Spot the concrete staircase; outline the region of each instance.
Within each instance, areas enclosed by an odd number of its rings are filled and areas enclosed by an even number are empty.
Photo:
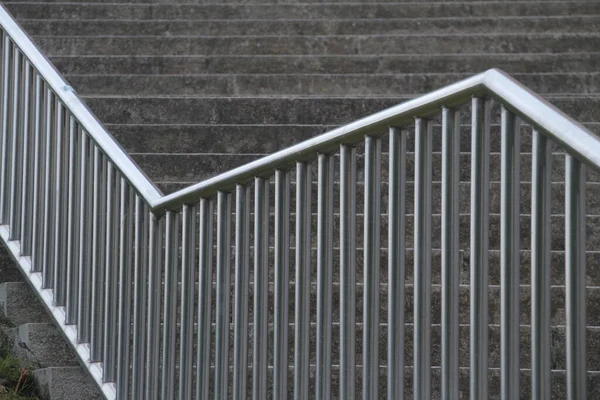
[[[382,0],[377,3],[305,0],[266,4],[261,0],[231,0],[213,4],[186,0],[134,0],[115,3],[107,0],[3,2],[111,132],[156,184],[168,193],[392,105],[494,66],[503,69],[593,131],[600,132],[600,2],[592,1],[452,1],[441,3],[425,0],[407,2]],[[590,398],[600,397],[600,185],[598,174],[590,174],[588,205],[588,360]],[[553,298],[553,388],[556,399],[565,397],[563,230],[563,157],[557,149],[553,212],[553,283],[556,294]],[[490,258],[490,388],[494,398],[498,397],[500,356],[499,263],[499,129],[496,122],[492,128],[492,162]],[[523,398],[529,397],[529,284],[530,134],[524,127],[522,151],[523,210],[522,327]],[[465,367],[461,387],[464,398],[468,397],[468,362],[469,202],[465,200],[461,212],[462,284],[463,334],[461,367]],[[434,249],[433,350],[432,365],[439,366],[440,280],[439,251]],[[412,364],[412,251],[407,253],[407,366]],[[469,122],[465,119],[461,145],[463,152],[462,199],[469,199]],[[439,131],[436,127],[434,180],[440,181]],[[434,185],[434,225],[439,233],[439,182]],[[386,284],[382,288],[381,322],[387,321]],[[407,194],[409,215],[413,210],[412,187]],[[387,263],[382,259],[382,283],[387,281]],[[362,272],[362,249],[358,248],[357,270]],[[439,369],[434,369],[434,389],[439,388]],[[362,277],[358,276],[358,300],[362,299]],[[334,361],[339,334],[334,329]],[[381,364],[385,364],[386,349],[381,345]],[[412,248],[412,231],[407,232],[407,245]],[[411,373],[407,374],[408,395],[412,387]],[[357,318],[362,317],[362,301],[358,301]],[[439,234],[435,234],[433,248],[439,248]],[[409,157],[409,181],[414,171]],[[382,368],[381,384],[385,385],[385,372]],[[385,344],[386,326],[380,331]],[[340,320],[337,309],[333,321]],[[362,212],[362,197],[357,208]],[[362,214],[357,231],[361,232]]]
[[[24,280],[8,252],[0,246],[0,330],[1,340],[7,342],[13,354],[32,373],[40,400],[66,400],[103,399],[95,383],[83,368],[79,365],[77,357],[53,323],[50,316]]]

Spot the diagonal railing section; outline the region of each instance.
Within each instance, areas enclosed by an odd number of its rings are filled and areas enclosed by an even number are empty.
[[[600,170],[600,139],[497,69],[492,70],[370,116],[164,197],[101,125],[11,17],[0,7],[1,40],[0,77],[0,236],[108,399],[258,398],[338,398],[399,399],[409,392],[416,399],[430,398],[434,392],[450,400],[469,390],[472,399],[488,398],[494,374],[490,359],[490,212],[491,139],[500,137],[500,237],[500,347],[499,378],[502,398],[516,398],[530,375],[532,398],[548,398],[557,379],[551,363],[551,204],[552,170],[560,170],[564,189],[564,272],[566,388],[569,399],[586,399],[588,373],[586,343],[586,166]],[[531,146],[531,240],[521,240],[522,145],[529,139]],[[521,308],[521,252],[528,241],[531,258],[531,308]],[[462,319],[461,256],[469,251],[469,321]],[[529,312],[531,360],[527,367],[520,361],[520,332],[523,312]],[[432,343],[438,324],[441,331],[439,368],[432,368]],[[565,155],[564,168],[554,168],[552,146],[559,145]],[[462,203],[469,204],[469,235],[461,225]],[[470,166],[464,163],[460,140],[471,141]],[[469,324],[469,349],[460,346],[464,324]],[[462,184],[468,183],[470,199],[460,197]],[[439,298],[439,317],[434,313],[433,298]],[[441,256],[439,266],[433,267],[436,248]],[[410,298],[414,308],[404,308]]]

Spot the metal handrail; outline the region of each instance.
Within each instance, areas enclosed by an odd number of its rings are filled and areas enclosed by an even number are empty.
[[[252,387],[254,398],[267,398],[270,268],[274,268],[274,297],[273,397],[287,398],[291,237],[291,187],[295,176],[295,252],[294,391],[298,398],[308,398],[310,386],[312,250],[317,244],[316,397],[331,398],[333,281],[334,195],[336,157],[339,153],[340,349],[340,398],[355,398],[356,368],[356,279],[358,143],[364,143],[364,181],[363,398],[379,399],[380,286],[382,217],[388,219],[388,398],[399,398],[404,392],[404,334],[407,162],[407,125],[415,128],[414,289],[413,390],[415,398],[431,397],[431,366],[432,136],[434,115],[442,115],[442,341],[441,390],[448,398],[459,398],[459,263],[460,107],[471,100],[471,243],[470,386],[472,398],[488,398],[488,262],[491,98],[501,104],[501,298],[501,388],[504,398],[519,396],[520,119],[532,126],[532,389],[534,398],[550,397],[550,230],[551,144],[556,143],[565,148],[565,235],[567,388],[570,398],[586,398],[585,164],[600,171],[600,138],[500,71],[493,69],[357,121],[165,196],[158,190],[94,116],[4,8],[0,7],[1,45],[0,236],[107,399],[122,398],[191,398],[195,379],[197,400],[207,398],[212,388],[217,399],[229,396],[230,319],[234,319],[233,395],[246,398],[249,372],[248,364],[251,221],[253,226],[253,334]],[[317,160],[317,235],[313,235],[312,163]],[[387,179],[382,176],[382,141],[389,140],[389,167]],[[387,183],[388,214],[381,213],[382,187]],[[212,355],[213,285],[216,291],[214,310],[215,349]],[[235,247],[235,283],[231,283],[232,251]],[[274,231],[271,235],[271,199],[274,203]],[[232,285],[235,289],[234,305],[229,304]]]
[[[5,32],[13,41],[23,54],[38,71],[41,76],[103,151],[135,187],[138,193],[140,193],[149,204],[158,201],[162,196],[161,192],[132,159],[129,155],[99,121],[84,103],[72,87],[67,82],[27,34],[4,7],[0,4],[0,24]]]

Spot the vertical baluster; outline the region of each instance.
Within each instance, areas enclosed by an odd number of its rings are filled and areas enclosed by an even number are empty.
[[[231,253],[231,194],[219,191],[217,199],[217,242],[216,273],[217,277],[216,282],[216,325],[215,370],[215,399],[228,399],[229,351],[230,303],[230,275]]]
[[[566,155],[565,182],[566,199],[565,212],[565,237],[566,311],[566,347],[567,369],[567,398],[571,400],[587,398],[587,372],[586,333],[586,224],[586,179],[585,166],[573,156]]]
[[[275,312],[274,319],[274,352],[273,399],[288,398],[288,372],[289,364],[288,331],[289,318],[288,314],[289,304],[289,275],[290,227],[290,172],[278,169],[275,174],[275,222],[274,233],[275,245],[274,264],[275,268],[274,307]]]
[[[381,138],[366,136],[365,140],[364,225],[364,289],[363,334],[363,399],[369,399],[374,400],[379,398],[378,388],[379,384],[379,327],[380,287],[379,276],[380,272],[381,200]]]
[[[43,251],[41,259],[42,266],[43,284],[44,289],[53,287],[53,266],[52,262],[53,258],[53,235],[54,231],[52,227],[54,220],[53,216],[54,212],[55,194],[53,190],[54,186],[54,135],[53,113],[55,102],[51,89],[47,88],[45,91],[44,102],[45,107],[44,118],[45,137],[43,141],[44,143],[44,164],[43,168],[44,174],[44,192],[43,197],[44,201],[43,208],[43,232],[42,245]]]
[[[21,133],[22,121],[22,105],[23,89],[22,70],[23,58],[21,53],[15,45],[13,48],[13,73],[12,88],[11,125],[9,133],[11,137],[10,140],[10,146],[11,150],[10,159],[9,197],[8,201],[9,209],[9,240],[14,240],[20,238],[20,200],[21,192],[20,188],[21,184],[20,166],[21,166],[22,137]]]
[[[116,377],[117,338],[118,334],[117,326],[118,320],[118,293],[117,286],[119,285],[118,276],[118,259],[117,254],[119,247],[119,203],[121,187],[120,184],[120,174],[114,165],[109,161],[107,172],[107,192],[106,203],[107,201],[106,238],[105,277],[106,277],[104,304],[104,347],[103,351],[104,373],[104,382],[114,382]]]
[[[67,228],[66,224],[67,210],[67,182],[69,166],[66,145],[68,136],[65,132],[65,109],[61,102],[57,98],[56,113],[56,123],[55,160],[56,164],[55,177],[55,188],[54,235],[54,240],[53,244],[54,248],[54,271],[54,301],[57,306],[64,306],[66,302],[66,250]]]
[[[248,304],[250,245],[250,190],[245,185],[236,185],[236,194],[235,261],[235,284],[234,339],[233,399],[247,399],[248,352]]]
[[[444,107],[442,113],[442,240],[441,244],[442,270],[442,324],[441,328],[442,352],[442,363],[441,367],[442,379],[442,399],[449,400],[459,398],[459,287],[460,283],[459,242],[459,211],[460,159],[460,116],[458,112]]]
[[[179,399],[182,400],[192,399],[193,361],[193,351],[194,345],[193,341],[195,320],[194,315],[195,291],[195,272],[197,267],[195,261],[197,238],[196,232],[197,226],[197,207],[194,205],[184,205],[182,212],[182,272],[181,315],[180,352],[180,375],[179,382],[180,388]]]
[[[133,335],[133,345],[131,379],[131,399],[141,399],[144,395],[145,384],[146,317],[147,313],[148,291],[147,281],[148,275],[148,234],[149,230],[148,221],[149,212],[143,199],[136,194],[135,205],[134,244],[134,278],[135,284],[134,288]]]
[[[550,355],[551,337],[551,224],[551,171],[552,167],[551,142],[542,134],[534,130],[533,134],[532,165],[532,173],[531,186],[532,190],[531,221],[531,289],[532,293],[531,318],[531,339],[532,399],[545,399],[551,397],[551,383],[550,379],[551,365]]]
[[[356,187],[357,179],[356,156],[356,148],[346,145],[341,145],[340,150],[340,289],[340,386],[339,399],[355,399],[356,375]]]
[[[387,399],[402,399],[404,395],[405,378],[404,367],[405,317],[404,313],[405,301],[405,274],[406,220],[405,216],[406,202],[406,132],[392,127],[389,132],[389,161],[388,232],[388,345]]]
[[[8,173],[10,152],[9,145],[9,124],[10,120],[9,115],[9,105],[11,84],[10,77],[11,67],[12,43],[8,35],[4,32],[3,37],[3,51],[2,74],[2,134],[0,168],[0,221],[3,225],[7,223],[6,215],[8,208],[6,198],[8,191]]]
[[[471,279],[470,296],[470,393],[471,399],[480,399],[488,397],[488,369],[489,365],[488,344],[488,313],[489,237],[489,170],[490,150],[489,129],[490,101],[480,98],[473,98],[472,103],[471,195],[471,256],[470,275]]]
[[[21,206],[20,221],[20,240],[21,254],[26,255],[31,255],[31,250],[30,246],[32,233],[30,227],[32,212],[31,183],[32,179],[32,160],[31,156],[32,136],[31,123],[32,117],[30,108],[31,102],[31,89],[32,67],[26,59],[24,62],[24,77],[22,107],[22,122],[20,134],[22,137],[21,153],[22,151],[22,160],[20,184],[20,202]]]
[[[106,159],[97,145],[94,145],[93,176],[93,197],[92,230],[92,292],[90,344],[90,361],[102,361],[104,311],[105,253],[106,204],[107,180],[107,166]]]
[[[178,262],[179,237],[179,214],[172,211],[167,211],[165,218],[166,229],[165,234],[165,262],[164,285],[164,312],[162,358],[162,394],[161,399],[167,400],[174,399],[175,385],[175,372],[177,328],[177,308],[178,286],[178,270],[177,266]],[[181,323],[185,322],[182,318]]]
[[[332,314],[332,293],[333,235],[333,201],[334,179],[334,156],[325,154],[319,154],[318,159],[318,213],[317,236],[317,332],[316,345],[317,349],[316,382],[316,399],[331,399],[331,368]]]
[[[199,305],[198,312],[197,374],[196,379],[196,399],[207,399],[209,395],[209,384],[211,352],[212,292],[213,267],[212,263],[213,245],[213,228],[214,208],[212,200],[201,198],[199,208],[199,224],[200,228],[199,235],[199,284],[198,301]]]
[[[117,346],[118,350],[117,357],[117,388],[118,398],[129,399],[130,344],[131,320],[131,300],[133,259],[132,254],[133,250],[134,192],[132,188],[124,178],[121,178],[119,235],[119,274],[118,297],[119,304],[118,311],[118,337]]]
[[[162,222],[153,212],[150,212],[149,219],[148,273],[148,300],[147,319],[146,360],[145,395],[143,398],[149,400],[157,400],[159,395],[160,349],[160,327],[161,319],[160,306],[161,302],[162,248],[163,247]]]
[[[254,262],[254,314],[253,373],[254,377],[253,384],[253,399],[264,399],[267,395],[267,365],[268,311],[268,266],[269,238],[269,179],[257,177],[255,181],[255,207]]]
[[[296,257],[295,298],[295,344],[294,367],[294,400],[304,400],[309,398],[309,385],[310,367],[309,363],[310,335],[310,275],[311,261],[310,257],[311,245],[311,189],[312,183],[311,166],[307,163],[297,163],[296,182]]]
[[[510,111],[503,107],[501,121],[501,234],[501,397],[505,400],[519,398],[519,375],[520,309],[520,281],[519,277],[520,265],[520,123],[518,118]]]
[[[91,304],[92,300],[92,272],[91,268],[92,236],[91,232],[92,226],[92,221],[90,217],[92,213],[92,209],[93,189],[91,184],[93,179],[92,168],[90,168],[90,161],[93,157],[90,152],[90,140],[88,134],[82,130],[81,132],[79,170],[79,189],[80,205],[79,214],[79,237],[80,249],[78,261],[78,296],[77,325],[78,341],[85,343],[90,341]]]
[[[431,260],[431,224],[432,204],[431,200],[432,192],[432,121],[417,118],[415,125],[415,184],[414,229],[414,364],[414,382],[413,387],[414,399],[425,399],[431,397]]]
[[[42,131],[43,107],[43,82],[41,77],[36,71],[35,75],[33,117],[33,185],[31,197],[33,201],[32,212],[31,264],[33,272],[41,272],[42,268],[40,257],[42,251],[43,229],[43,180],[42,182],[44,159]]]
[[[69,139],[68,162],[69,166],[68,170],[67,193],[68,204],[67,221],[66,271],[66,324],[76,324],[78,301],[78,289],[77,287],[79,279],[78,275],[79,271],[77,264],[79,260],[79,222],[80,218],[79,213],[79,193],[80,189],[79,170],[80,147],[79,142],[80,129],[72,115],[69,119]]]

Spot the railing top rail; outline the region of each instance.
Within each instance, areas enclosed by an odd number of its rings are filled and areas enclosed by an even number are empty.
[[[132,184],[149,205],[155,203],[164,195],[137,165],[120,145],[98,120],[69,85],[23,29],[19,25],[5,8],[0,4],[0,24],[5,32],[38,72],[43,79],[83,128],[92,138],[113,163]]]
[[[425,117],[437,113],[440,107],[452,107],[463,103],[473,96],[488,96],[499,100],[524,120],[559,143],[570,153],[600,171],[600,138],[500,70],[492,69],[338,128],[250,163],[244,165],[165,196],[160,191],[102,125],[3,6],[0,6],[0,23],[5,31],[73,115],[146,201],[151,209],[158,212],[196,201],[199,197],[212,195],[219,190],[231,190],[235,184],[247,182],[256,176],[264,175],[275,169],[283,169],[291,166],[297,161],[310,158],[317,153],[335,151],[340,144],[354,144],[360,141],[365,133],[376,134],[384,132],[388,126],[400,126],[412,122],[415,117]]]

